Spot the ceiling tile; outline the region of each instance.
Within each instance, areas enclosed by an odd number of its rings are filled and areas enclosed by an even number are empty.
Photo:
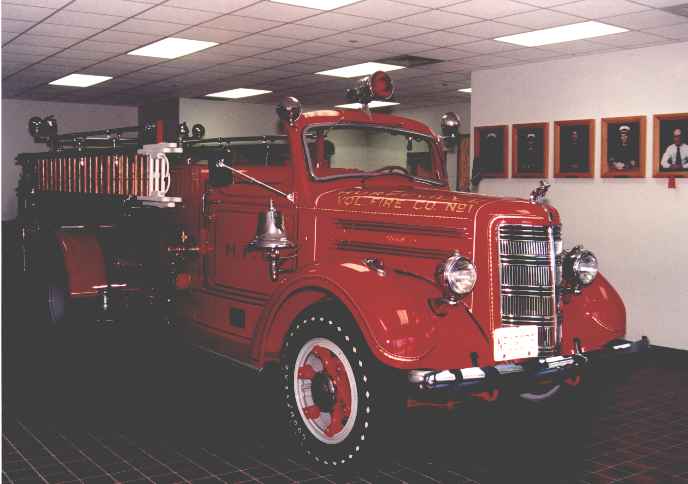
[[[327,12],[297,21],[296,23],[318,27],[326,27],[330,29],[342,31],[345,30],[349,30],[362,27],[379,22],[379,20],[357,16],[343,14],[338,12]]]
[[[182,25],[140,19],[136,18],[127,20],[113,27],[113,29],[122,32],[128,32],[158,35],[171,35],[185,28]]]
[[[18,33],[14,32],[1,31],[0,34],[2,38],[2,43],[4,44],[10,41],[15,38],[19,35]]]
[[[400,39],[416,35],[432,32],[432,30],[422,27],[391,22],[385,22],[372,25],[366,27],[353,30],[353,32],[357,33],[382,37],[389,39]]]
[[[534,10],[538,8],[508,0],[501,0],[497,2],[493,0],[470,0],[447,7],[441,10],[487,19],[492,19],[505,16]]]
[[[240,45],[230,42],[230,43],[219,45],[208,50],[212,50],[213,54],[223,54],[238,57],[243,57],[255,55],[264,53],[266,49],[262,47]]]
[[[301,40],[310,40],[335,34],[335,32],[327,29],[304,25],[296,24],[291,23],[264,32],[265,34]]]
[[[567,3],[570,3],[571,0],[517,0],[523,3],[544,8],[547,8]]]
[[[624,0],[584,0],[553,7],[553,10],[580,16],[590,19],[597,19],[610,16],[630,13],[640,11],[647,10],[649,7]]]
[[[20,33],[30,28],[35,24],[31,21],[16,20],[8,19],[3,17],[1,23],[3,32],[7,32]]]
[[[90,39],[101,42],[111,42],[131,45],[133,50],[134,46],[142,46],[151,43],[160,39],[161,35],[155,35],[127,32],[123,32],[112,30],[106,30],[94,36]]]
[[[68,57],[60,55],[54,55],[42,61],[44,63],[50,65],[71,66],[76,70],[92,64],[95,62],[90,59],[84,59],[80,58]]]
[[[192,3],[194,9],[220,13],[228,13],[243,8],[256,2],[256,0],[196,0]],[[184,7],[188,8],[190,4],[188,0],[170,0],[164,4],[167,6]]]
[[[440,48],[436,49],[433,49],[422,51],[421,56],[441,60],[451,60],[462,59],[468,57],[474,56],[474,53],[462,50],[449,48]]]
[[[589,40],[578,40],[576,41],[566,42],[544,46],[540,47],[543,49],[562,53],[563,54],[579,54],[597,52],[605,50],[607,47],[601,44],[588,41]]]
[[[471,35],[476,37],[492,39],[497,37],[521,33],[526,31],[529,29],[523,27],[515,26],[493,21],[483,21],[450,29],[450,31],[460,34]]]
[[[240,45],[245,46],[260,47],[268,49],[277,49],[296,44],[298,41],[294,39],[287,39],[280,37],[259,33],[243,37],[232,42],[233,45]]]
[[[131,73],[139,70],[142,66],[133,64],[118,62],[111,60],[106,60],[106,61],[89,66],[85,70],[93,74],[97,73],[100,75],[119,76]]]
[[[515,45],[503,42],[500,42],[492,40],[483,40],[475,42],[463,44],[459,47],[466,51],[484,54],[512,51],[518,49],[519,47]]]
[[[28,21],[40,21],[55,11],[54,9],[39,7],[16,4],[11,4],[3,2],[1,9],[3,19],[21,20]]]
[[[115,54],[121,54],[132,50],[132,46],[128,44],[109,42],[104,42],[92,40],[87,40],[73,46],[75,49],[86,50]]]
[[[194,40],[201,40],[222,43],[246,36],[246,32],[233,31],[229,30],[208,28],[206,27],[192,27],[176,34],[177,35],[182,38]]]
[[[548,10],[537,10],[529,12],[503,17],[499,19],[502,22],[529,28],[534,29],[540,29],[552,27],[584,21],[584,19],[559,12]]]
[[[95,28],[65,25],[61,25],[42,23],[37,25],[27,32],[28,34],[48,35],[52,36],[78,39],[82,39],[97,34],[101,30]]]
[[[639,32],[631,31],[598,38],[593,40],[592,42],[611,46],[624,47],[649,45],[669,42],[666,38],[644,32]],[[683,24],[684,28],[688,28],[688,24]]]
[[[68,10],[83,12],[128,17],[135,15],[151,7],[149,4],[140,3],[126,0],[109,0],[106,2],[99,0],[75,0],[64,8]]]
[[[554,58],[562,56],[566,54],[560,52],[556,52],[549,50],[534,48],[526,48],[509,51],[502,54],[503,57],[511,58],[516,60],[531,61],[536,61]]]
[[[401,23],[425,27],[433,29],[446,29],[476,22],[481,20],[473,17],[436,10],[429,11],[413,15],[395,20]]]
[[[15,38],[12,43],[56,47],[68,47],[79,40],[62,37],[30,34],[27,33]],[[14,36],[15,34],[10,34]]]
[[[315,56],[325,55],[338,52],[344,49],[343,47],[324,43],[319,41],[313,41],[309,42],[304,42],[289,47],[284,50],[288,52],[290,51],[308,54]]]
[[[7,53],[27,54],[36,55],[47,56],[55,53],[62,49],[61,47],[53,47],[42,45],[20,44],[22,43],[13,42],[1,48],[3,55]]]
[[[516,62],[511,58],[492,55],[481,55],[462,60],[465,62],[473,64],[480,67],[490,67],[504,65]]]
[[[688,29],[685,24],[678,24],[676,25],[668,26],[650,29],[646,30],[646,32],[653,34],[662,36],[670,39],[677,40],[684,40],[688,39]]]
[[[389,0],[364,0],[341,8],[336,11],[339,12],[369,18],[375,18],[383,20],[388,20],[416,14],[428,10],[424,7],[413,5],[397,3]]]
[[[382,54],[395,54],[399,55],[408,54],[413,54],[428,49],[428,45],[419,43],[401,40],[392,40],[390,41],[384,42],[368,47],[372,50],[375,50],[381,52],[380,57],[384,57]]]
[[[645,11],[633,13],[606,18],[605,21],[611,24],[624,27],[631,29],[646,29],[683,23],[687,22],[687,18],[658,10],[647,10]]]
[[[298,62],[309,58],[314,56],[309,53],[304,53],[295,51],[279,50],[270,50],[260,53],[256,54],[257,57],[262,58],[269,59],[280,60],[284,63],[294,61]]]
[[[204,11],[193,9],[164,6],[157,6],[140,14],[136,18],[161,22],[170,22],[180,24],[192,25],[207,21],[218,16],[217,13]]]
[[[430,8],[439,8],[444,7],[458,3],[457,0],[394,0],[400,3],[402,3],[419,6]],[[467,1],[465,0],[459,0],[462,1]]]
[[[58,9],[64,6],[73,0],[13,0],[13,3],[18,4],[30,6],[45,7],[47,8]]]
[[[457,45],[476,41],[480,39],[472,36],[454,33],[447,31],[437,31],[423,34],[406,39],[407,41],[420,43],[439,47]]]
[[[236,15],[276,21],[289,22],[294,21],[320,13],[318,10],[265,1],[258,3],[234,12]]]
[[[202,26],[213,28],[223,29],[253,33],[276,27],[283,24],[283,22],[274,21],[244,17],[240,17],[235,15],[226,15],[219,18],[203,24]]]
[[[93,62],[100,61],[117,55],[109,52],[100,52],[92,50],[87,50],[74,48],[70,48],[65,50],[54,56],[60,58],[70,58],[90,60]]]
[[[3,62],[7,61],[11,62],[22,63],[32,63],[40,61],[46,58],[44,55],[32,54],[22,53],[2,52],[2,58]]]
[[[329,36],[322,41],[330,44],[353,48],[363,47],[375,45],[385,41],[387,39],[382,39],[378,37],[351,32],[345,32]]]
[[[62,10],[53,15],[44,23],[72,26],[94,28],[108,28],[125,19],[122,17],[105,15],[90,13]]]
[[[637,3],[657,8],[661,8],[678,5],[685,3],[685,0],[633,0]]]

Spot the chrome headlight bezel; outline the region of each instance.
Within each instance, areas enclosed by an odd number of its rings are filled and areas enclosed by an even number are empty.
[[[564,254],[563,267],[564,279],[575,289],[590,285],[595,279],[599,271],[599,266],[597,258],[591,251],[585,249],[581,246],[577,246]]]
[[[470,293],[474,288],[477,281],[477,270],[474,264],[467,258],[463,256],[458,252],[454,252],[447,260],[438,267],[437,274],[438,282],[444,290],[447,295],[460,298]]]

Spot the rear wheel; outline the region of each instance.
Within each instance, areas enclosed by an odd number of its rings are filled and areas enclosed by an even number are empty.
[[[329,467],[340,467],[368,460],[375,452],[379,454],[391,424],[404,404],[392,371],[384,367],[371,354],[353,321],[349,317],[324,310],[315,310],[301,318],[294,324],[284,343],[281,368],[284,400],[291,430],[301,448],[319,464]]]

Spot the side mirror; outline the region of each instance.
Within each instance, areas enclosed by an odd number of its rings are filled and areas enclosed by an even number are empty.
[[[233,173],[229,170],[222,166],[222,164],[226,163],[224,158],[219,157],[217,158],[212,158],[208,160],[209,174],[209,182],[211,186],[216,188],[223,187],[233,184]]]
[[[453,112],[446,112],[441,118],[441,128],[443,141],[448,147],[452,147],[457,143],[459,134],[459,128],[461,124],[460,116]]]

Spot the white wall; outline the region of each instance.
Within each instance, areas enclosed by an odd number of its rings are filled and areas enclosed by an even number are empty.
[[[441,133],[440,125],[440,121],[442,114],[452,111],[459,115],[461,119],[460,134],[470,134],[471,128],[471,104],[467,102],[455,102],[444,105],[424,107],[406,110],[401,107],[394,110],[393,114],[410,118],[417,120],[427,125],[436,133]],[[450,187],[456,187],[457,170],[456,155],[449,157],[447,169]]]
[[[206,137],[233,136],[249,136],[278,133],[279,124],[274,104],[255,104],[227,101],[182,98],[180,100],[179,113],[180,121],[186,121],[190,129],[193,124],[200,123],[206,127]]]
[[[16,215],[16,187],[20,170],[15,164],[15,158],[18,153],[45,151],[46,145],[35,143],[28,132],[28,119],[33,116],[43,117],[53,114],[57,118],[59,133],[137,125],[138,112],[136,107],[35,101],[10,99],[2,99],[2,216],[3,221],[13,219]]]
[[[601,269],[617,288],[626,302],[630,337],[648,335],[653,343],[688,350],[688,286],[685,275],[688,271],[688,180],[678,180],[676,189],[667,189],[667,179],[652,179],[652,114],[688,111],[685,80],[688,76],[688,42],[668,45],[475,72],[472,76],[471,122],[473,126],[590,118],[597,118],[595,178],[578,180],[553,179],[549,199],[562,215],[566,246],[582,243],[598,255]],[[600,179],[600,117],[648,114],[646,179]],[[527,196],[537,180],[505,179],[482,181],[479,191],[491,194]],[[553,143],[550,143],[549,172],[553,173]],[[554,130],[550,124],[550,141]]]

